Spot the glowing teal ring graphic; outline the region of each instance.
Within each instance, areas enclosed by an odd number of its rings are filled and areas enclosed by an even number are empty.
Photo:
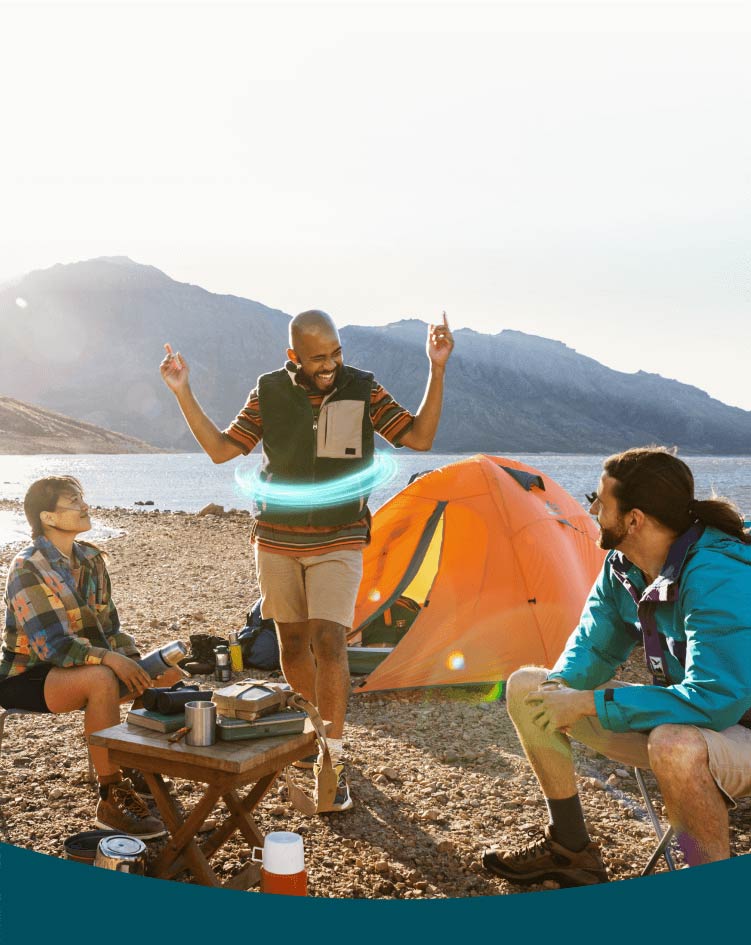
[[[269,505],[275,508],[314,509],[335,507],[367,496],[375,489],[385,485],[394,479],[398,471],[396,459],[388,453],[378,452],[369,467],[354,473],[320,483],[295,483],[265,482],[260,477],[260,466],[250,470],[238,466],[235,470],[235,480],[242,493],[249,496],[260,506]]]

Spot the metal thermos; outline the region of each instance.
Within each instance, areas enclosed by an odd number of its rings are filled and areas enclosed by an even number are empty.
[[[185,706],[185,725],[188,730],[186,734],[186,745],[202,747],[213,745],[216,739],[216,706],[212,701],[189,701]]]
[[[164,646],[153,650],[137,661],[146,671],[152,679],[157,678],[181,660],[187,655],[187,647],[181,641],[172,641]],[[129,690],[124,683],[120,681],[120,696],[128,695]]]
[[[219,645],[214,649],[216,663],[215,668],[215,680],[222,682],[226,682],[231,680],[230,654],[227,646],[223,645]]]
[[[94,865],[105,869],[134,874],[144,875],[146,864],[146,845],[138,838],[128,835],[115,835],[102,838],[99,843],[94,861]]]

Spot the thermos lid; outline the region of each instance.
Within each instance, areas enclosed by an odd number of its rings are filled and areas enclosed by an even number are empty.
[[[305,871],[303,839],[298,833],[285,831],[269,832],[265,837],[262,858],[262,867],[266,872],[278,875],[291,875]]]
[[[180,641],[172,641],[161,648],[160,655],[163,661],[168,665],[174,665],[184,658],[187,654],[187,647]]]
[[[104,856],[118,858],[136,858],[142,855],[146,850],[146,845],[138,838],[128,835],[115,835],[103,838],[99,841],[98,849]]]

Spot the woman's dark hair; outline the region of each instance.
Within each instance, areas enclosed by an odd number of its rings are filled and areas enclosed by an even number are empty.
[[[694,496],[694,479],[690,468],[671,451],[661,447],[646,447],[631,449],[609,457],[602,463],[605,474],[617,481],[613,491],[622,514],[637,508],[679,534],[683,533],[697,520],[708,526],[712,526],[751,545],[751,535],[744,530],[744,520],[737,507],[725,498],[716,496],[706,500],[697,500]]]
[[[82,488],[78,480],[71,476],[53,476],[34,481],[27,491],[24,500],[24,512],[31,528],[32,539],[40,537],[44,534],[41,518],[41,513],[45,511],[54,511],[60,496],[75,493],[82,493]]]

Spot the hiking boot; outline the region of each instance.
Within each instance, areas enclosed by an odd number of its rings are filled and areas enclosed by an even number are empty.
[[[136,793],[144,800],[148,802],[154,800],[151,790],[142,772],[138,769],[122,768],[123,778],[130,780]],[[164,779],[164,785],[168,792],[171,792],[174,786],[174,782],[169,779]]]
[[[147,806],[134,789],[130,780],[124,779],[107,786],[105,797],[100,799],[97,806],[95,824],[100,828],[111,829],[145,840],[163,836],[168,832],[161,820],[151,815]]]
[[[348,781],[346,775],[345,767],[343,763],[338,763],[333,766],[334,770],[337,774],[337,787],[335,796],[331,806],[320,813],[339,812],[343,812],[349,810],[353,807],[353,801],[351,797]],[[316,760],[313,768],[316,779],[318,774],[318,764]]]
[[[557,881],[562,887],[583,886],[606,882],[608,878],[599,848],[596,844],[590,841],[583,850],[576,852],[567,849],[552,838],[549,827],[542,832],[535,830],[530,831],[532,842],[523,847],[505,852],[496,849],[483,851],[482,866],[495,875],[519,885],[539,884],[546,880]]]

